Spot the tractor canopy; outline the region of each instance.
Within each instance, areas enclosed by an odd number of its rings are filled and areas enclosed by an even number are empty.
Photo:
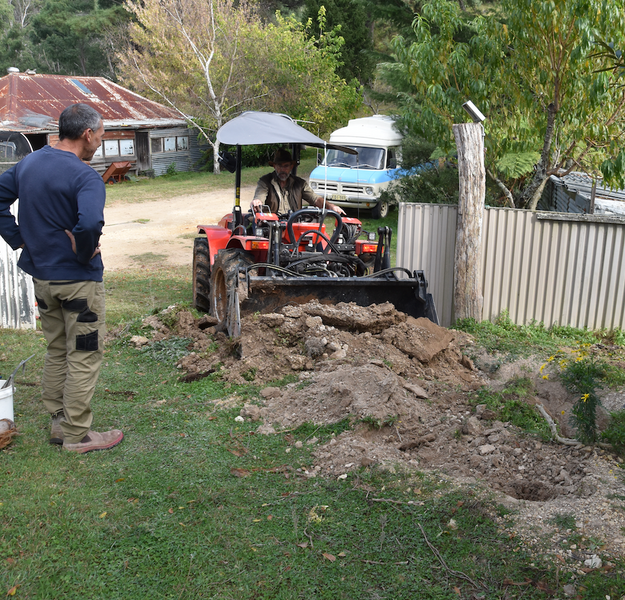
[[[296,144],[322,148],[336,148],[352,154],[357,153],[350,148],[328,143],[299,125],[290,117],[286,114],[251,111],[247,111],[223,125],[217,132],[217,140],[221,143],[228,146],[275,144]]]

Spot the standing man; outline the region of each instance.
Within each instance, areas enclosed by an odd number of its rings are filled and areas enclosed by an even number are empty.
[[[303,200],[316,207],[323,208],[324,199],[313,191],[305,180],[292,174],[295,164],[289,151],[280,148],[274,154],[273,161],[268,164],[274,167],[274,172],[267,174],[259,179],[251,205],[253,213],[263,205],[268,205],[272,213],[285,214],[290,210],[295,211],[301,209]],[[325,206],[344,216],[343,209],[326,201]]]
[[[90,430],[92,415],[90,405],[102,362],[105,325],[105,302],[99,241],[104,223],[105,186],[101,176],[87,164],[100,146],[104,130],[102,118],[97,111],[85,104],[75,104],[65,109],[59,117],[59,141],[54,148],[47,146],[29,155],[0,176],[0,234],[14,250],[23,248],[17,265],[33,277],[43,334],[48,344],[42,380],[42,399],[52,418],[50,443],[63,445],[64,449],[80,453],[111,448],[122,441],[124,435],[119,429],[101,433]],[[19,198],[18,226],[9,208]]]

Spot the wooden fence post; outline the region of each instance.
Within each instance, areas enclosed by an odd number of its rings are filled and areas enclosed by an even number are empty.
[[[454,277],[454,321],[471,317],[478,321],[482,321],[483,299],[481,284],[481,242],[483,209],[485,202],[485,175],[483,129],[480,123],[453,124],[453,130],[458,152],[459,188],[459,197],[455,252]]]

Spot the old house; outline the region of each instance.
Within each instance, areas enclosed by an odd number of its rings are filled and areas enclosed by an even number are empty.
[[[177,171],[196,170],[201,162],[203,148],[198,141],[198,131],[188,127],[186,122],[177,111],[136,94],[103,77],[86,77],[39,74],[29,71],[22,73],[12,68],[6,76],[0,78],[0,171],[8,168],[26,154],[47,144],[52,145],[58,140],[58,118],[63,109],[72,104],[81,102],[93,106],[104,118],[105,135],[101,147],[96,153],[90,165],[103,174],[112,162],[127,161],[132,163],[130,172],[136,175],[143,174],[162,175],[173,162]]]

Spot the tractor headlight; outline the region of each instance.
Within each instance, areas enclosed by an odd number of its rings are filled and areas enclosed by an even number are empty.
[[[310,182],[310,187],[314,190],[315,190],[319,187],[318,186],[317,182],[313,181]]]
[[[364,188],[365,193],[368,195],[373,196],[374,194],[374,188],[370,186],[368,186]]]

